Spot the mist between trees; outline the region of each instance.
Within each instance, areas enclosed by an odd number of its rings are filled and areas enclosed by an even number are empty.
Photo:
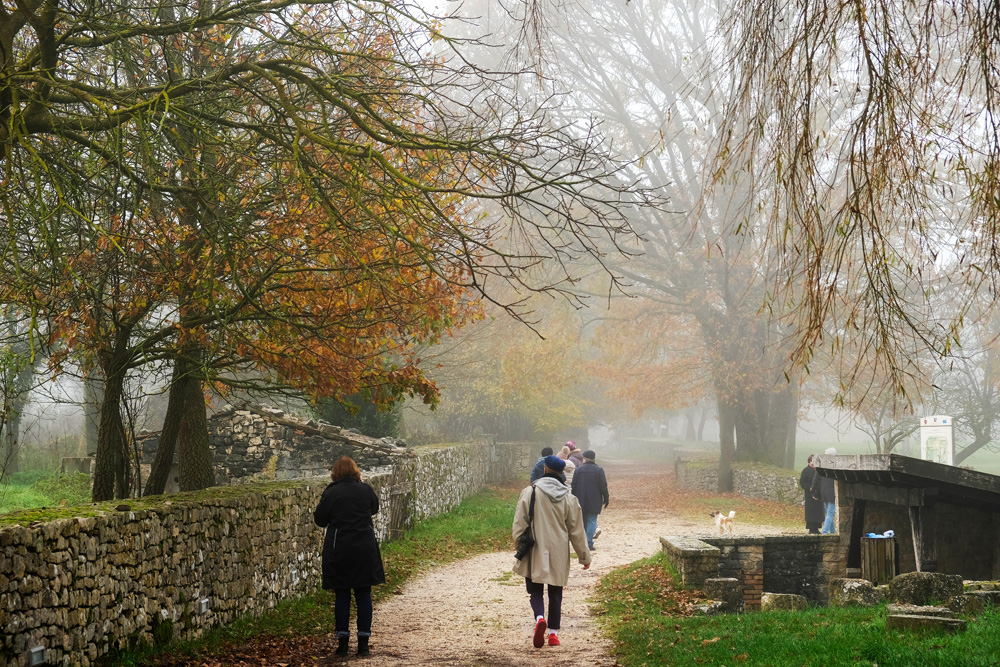
[[[0,139],[2,143],[4,244],[0,298],[6,317],[4,443],[9,469],[32,386],[83,386],[92,409],[95,500],[159,491],[176,450],[182,490],[213,485],[205,409],[237,395],[293,402],[306,412],[323,400],[401,410],[403,435],[415,441],[487,435],[548,441],[642,416],[689,413],[691,424],[717,419],[722,488],[734,459],[793,466],[800,422],[810,409],[842,408],[868,432],[875,452],[895,451],[920,414],[951,414],[959,427],[960,458],[992,448],[996,385],[993,292],[996,184],[993,43],[991,7],[948,16],[901,3],[854,5],[756,2],[466,2],[431,14],[420,4],[351,2],[58,5],[38,0],[0,11]],[[148,480],[137,480],[134,438],[146,396],[161,394],[163,443]]]

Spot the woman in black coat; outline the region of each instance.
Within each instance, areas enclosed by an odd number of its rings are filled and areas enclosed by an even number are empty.
[[[337,655],[346,655],[348,651],[350,602],[353,588],[357,609],[358,655],[368,655],[373,611],[371,596],[371,586],[385,582],[384,570],[372,518],[379,511],[379,500],[372,488],[361,481],[360,469],[349,456],[343,456],[335,463],[331,473],[332,481],[324,491],[314,515],[315,524],[326,528],[322,560],[322,588],[335,591],[335,627],[338,639]]]
[[[818,498],[813,498],[812,489],[817,473],[813,465],[813,454],[808,457],[808,465],[802,470],[799,483],[804,492],[804,509],[806,528],[810,534],[819,534],[825,518],[825,511],[823,502]]]

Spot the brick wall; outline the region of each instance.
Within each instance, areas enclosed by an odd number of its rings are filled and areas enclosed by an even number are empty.
[[[745,609],[759,609],[763,592],[801,594],[815,604],[826,604],[828,597],[828,584],[832,579],[845,576],[846,560],[838,536],[799,535],[801,536],[693,538],[668,536],[660,538],[663,550],[672,564],[681,573],[683,585],[699,586],[706,578],[724,577],[736,579],[741,585]]]

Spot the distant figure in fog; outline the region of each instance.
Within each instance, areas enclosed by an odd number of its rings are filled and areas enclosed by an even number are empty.
[[[368,656],[373,614],[371,587],[385,582],[384,570],[372,518],[379,510],[379,500],[372,488],[361,480],[360,470],[354,460],[344,455],[334,465],[331,472],[332,481],[324,491],[314,515],[315,524],[326,528],[322,559],[322,588],[335,591],[335,628],[338,640],[337,655],[343,656],[348,654],[350,604],[352,588],[357,609],[357,655]]]
[[[564,482],[567,486],[571,486],[574,473],[575,473],[576,465],[570,457],[571,452],[568,446],[563,446],[556,456],[566,462],[566,464],[563,472],[564,476]]]
[[[825,509],[821,500],[812,496],[812,486],[818,476],[813,464],[814,455],[810,454],[807,465],[801,472],[799,484],[804,492],[804,511],[806,528],[810,534],[820,534],[820,529],[825,519]]]
[[[583,451],[584,464],[575,471],[572,484],[572,492],[578,499],[580,503],[584,522],[584,527],[589,550],[594,551],[594,540],[598,535],[597,519],[603,508],[607,508],[609,501],[608,487],[605,472],[602,468],[595,463],[596,453],[592,450]]]
[[[574,463],[576,469],[578,469],[584,464],[584,454],[577,446],[574,441],[568,441],[565,445],[569,450],[569,458],[567,459]]]

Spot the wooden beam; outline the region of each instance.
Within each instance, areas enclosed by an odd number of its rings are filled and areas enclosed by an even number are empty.
[[[909,506],[909,512],[917,572],[937,572],[937,566],[935,523],[935,507],[933,502],[922,506]]]
[[[847,558],[846,568],[861,568],[861,540],[864,535],[864,524],[866,508],[866,500],[855,498],[851,520],[850,535]]]
[[[865,482],[844,482],[845,494],[851,498],[904,506],[920,506],[932,501],[938,496],[938,489],[932,488],[889,486]]]

